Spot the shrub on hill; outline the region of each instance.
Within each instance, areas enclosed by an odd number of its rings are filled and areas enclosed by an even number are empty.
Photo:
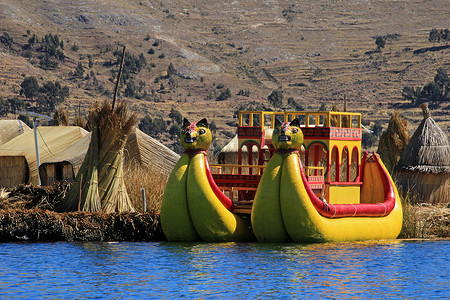
[[[428,101],[436,103],[441,102],[449,101],[448,93],[450,89],[450,80],[448,76],[447,71],[443,68],[438,68],[436,74],[434,77],[434,81],[427,83],[423,88],[417,87],[405,86],[402,91],[402,95],[403,99],[411,101],[411,104],[415,106],[423,102]]]

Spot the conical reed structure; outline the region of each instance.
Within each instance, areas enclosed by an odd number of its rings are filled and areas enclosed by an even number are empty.
[[[410,192],[415,199],[415,202],[440,203],[450,203],[450,147],[446,135],[431,117],[427,105],[422,103],[423,114],[424,118],[412,136],[407,146],[403,152],[395,169],[395,176],[397,180],[397,185],[405,193]]]
[[[131,131],[136,121],[135,115],[130,115],[125,104],[121,102],[114,110],[109,103],[105,102],[101,105],[98,103],[93,104],[89,112],[89,122],[92,129],[92,136],[88,151],[81,167],[76,176],[76,180],[69,191],[67,195],[61,202],[57,208],[58,211],[73,211],[78,210],[93,212],[102,212],[106,213],[117,212],[131,212],[135,211],[129,197],[124,183],[123,168],[123,152],[128,135]]]

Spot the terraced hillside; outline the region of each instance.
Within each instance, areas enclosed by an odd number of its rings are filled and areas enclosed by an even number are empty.
[[[286,100],[291,96],[298,105],[306,109],[318,109],[323,103],[329,107],[337,103],[342,110],[345,96],[350,110],[363,113],[366,120],[387,123],[394,109],[399,109],[409,122],[409,129],[413,131],[422,117],[419,108],[408,106],[409,102],[402,99],[403,86],[422,87],[433,79],[437,69],[442,67],[450,72],[450,47],[435,47],[427,40],[431,28],[445,29],[450,27],[450,7],[447,0],[416,1],[412,0],[386,0],[252,1],[152,1],[48,0],[42,1],[20,0],[0,0],[0,33],[7,32],[14,40],[10,48],[0,43],[0,96],[6,99],[19,95],[21,81],[28,76],[35,76],[41,85],[47,81],[59,81],[70,88],[70,96],[63,102],[73,116],[85,110],[94,99],[111,99],[118,68],[117,55],[125,44],[128,53],[145,58],[145,67],[133,74],[131,79],[139,92],[126,98],[126,82],[121,88],[120,99],[127,99],[141,118],[148,114],[153,118],[159,115],[170,123],[169,113],[173,107],[191,120],[203,117],[214,120],[218,128],[218,145],[223,145],[235,131],[233,115],[238,108],[258,104],[270,108],[267,97],[273,89],[282,89],[284,96],[283,109],[294,109]],[[24,54],[24,46],[33,34],[41,37],[49,33],[63,37],[65,58],[56,68],[45,70],[38,64],[42,53]],[[442,102],[431,107],[433,116],[444,131],[450,131],[449,102]],[[385,47],[377,53],[375,41],[377,36],[387,37]],[[72,76],[80,61],[84,69],[84,76],[77,77]],[[167,132],[156,136],[167,144],[173,144]],[[228,87],[231,97],[221,101],[216,100]],[[170,63],[176,70],[168,75]]]

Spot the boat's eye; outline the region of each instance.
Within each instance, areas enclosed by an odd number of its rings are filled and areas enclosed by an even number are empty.
[[[204,129],[200,129],[199,132],[200,135],[202,135],[206,133],[206,130]]]
[[[279,129],[277,128],[276,127],[273,131],[273,133],[279,133]]]
[[[297,133],[298,133],[298,128],[293,128],[292,131],[294,134]]]

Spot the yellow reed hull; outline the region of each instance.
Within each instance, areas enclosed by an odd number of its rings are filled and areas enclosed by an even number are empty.
[[[394,208],[388,215],[380,217],[352,217],[330,218],[321,215],[313,205],[306,189],[307,182],[302,179],[299,161],[297,155],[288,155],[284,161],[281,178],[281,183],[280,200],[284,224],[289,235],[294,242],[337,242],[367,240],[390,239],[396,239],[401,230],[403,214],[399,195],[395,185],[393,185],[395,193],[395,204]],[[361,198],[367,197],[369,195],[383,191],[382,181],[377,178],[365,178],[365,180],[369,180],[370,184],[363,188],[363,194]],[[386,171],[387,179],[393,184],[392,179]],[[368,172],[380,176],[384,176],[379,172]],[[381,167],[386,170],[383,164],[380,162]]]

